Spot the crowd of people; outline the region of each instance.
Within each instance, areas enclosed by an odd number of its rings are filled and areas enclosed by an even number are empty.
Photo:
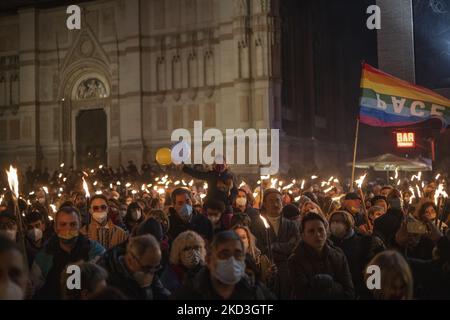
[[[239,182],[225,163],[216,163],[209,169],[184,165],[167,169],[152,170],[150,166],[141,167],[141,174],[132,162],[119,173],[104,167],[76,172],[72,169],[56,171],[52,176],[29,169],[25,175],[25,192],[18,199],[8,190],[0,200],[0,299],[139,300],[237,299],[254,300],[293,299],[450,299],[450,235],[448,229],[450,206],[446,198],[440,196],[442,179],[431,179],[418,185],[409,185],[408,181],[391,185],[360,183],[349,190],[336,179],[284,182],[273,177],[262,177],[257,185]],[[380,287],[373,288],[367,285],[370,274],[367,267],[377,265],[381,271]],[[80,270],[81,282],[79,287],[69,286],[74,265]]]

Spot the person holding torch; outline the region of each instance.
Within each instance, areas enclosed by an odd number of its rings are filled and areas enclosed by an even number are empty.
[[[288,277],[288,259],[297,244],[299,240],[299,234],[295,223],[286,218],[282,217],[282,195],[280,191],[274,188],[269,188],[264,191],[260,219],[254,219],[251,226],[251,230],[257,240],[257,245],[263,253],[268,256],[271,261],[276,267],[278,271],[275,281],[273,291],[278,298],[283,299],[289,299],[291,292],[290,283]]]

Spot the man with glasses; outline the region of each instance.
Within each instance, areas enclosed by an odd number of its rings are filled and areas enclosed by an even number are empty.
[[[125,254],[118,254],[117,250],[108,250],[99,263],[109,272],[108,284],[121,290],[129,299],[148,300],[165,300],[170,296],[170,292],[163,286],[156,273],[161,269],[161,251],[159,243],[154,236],[148,234],[140,236],[129,238]]]
[[[91,222],[87,225],[81,228],[80,233],[88,237],[88,239],[97,241],[107,250],[126,241],[129,235],[121,228],[113,223],[111,219],[110,219],[108,202],[106,197],[102,195],[94,195],[90,202],[89,213],[91,217]]]
[[[241,238],[235,232],[230,230],[217,233],[214,237],[207,255],[207,266],[200,270],[197,274],[191,281],[189,281],[173,294],[173,299],[178,300],[264,300],[273,299],[273,295],[266,288],[259,285],[260,284],[251,285],[249,279],[246,274],[245,251]]]

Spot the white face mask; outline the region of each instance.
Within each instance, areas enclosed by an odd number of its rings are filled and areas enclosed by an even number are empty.
[[[236,205],[239,206],[246,206],[247,200],[245,197],[237,197],[236,200]]]
[[[190,218],[192,214],[193,210],[192,206],[186,204],[181,208],[179,213],[182,218],[186,221],[188,221]]]
[[[233,285],[239,282],[245,273],[245,261],[237,260],[232,256],[228,259],[224,260],[217,260],[216,268],[212,273],[214,277],[224,284],[229,285]]]
[[[94,212],[92,215],[93,219],[100,224],[102,224],[106,222],[107,218],[107,213],[106,211],[103,211],[99,212]]]
[[[16,235],[17,231],[14,229],[2,229],[4,230],[0,230],[0,234],[4,235],[4,236],[12,241],[16,242]]]
[[[347,229],[345,224],[337,222],[332,222],[330,225],[330,230],[332,235],[338,238],[342,238],[346,235],[347,231],[346,229]]]
[[[34,228],[27,231],[27,237],[32,241],[37,242],[42,239],[43,235],[43,233],[41,229],[37,228]]]
[[[191,250],[185,251],[182,252],[180,257],[181,263],[182,265],[188,269],[191,269],[195,267],[200,263],[201,259],[201,254],[200,250],[192,249]]]
[[[39,198],[38,201],[41,205],[44,205],[46,201],[45,198]]]
[[[154,274],[150,273],[145,273],[141,271],[140,271],[133,273],[133,275],[134,278],[141,288],[145,288],[148,287],[152,284],[153,280]]]

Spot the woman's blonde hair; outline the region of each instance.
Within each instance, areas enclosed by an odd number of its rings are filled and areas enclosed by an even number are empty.
[[[204,264],[206,255],[205,241],[203,239],[200,235],[193,231],[186,231],[179,234],[175,239],[172,244],[170,251],[170,255],[169,260],[171,264],[176,265],[181,265],[180,256],[183,251],[187,246],[198,245],[200,246],[201,260],[200,264]]]
[[[257,262],[261,253],[260,249],[256,246],[256,238],[247,226],[241,224],[237,224],[232,227],[233,232],[237,229],[243,229],[246,233],[249,240],[249,243],[248,252]]]
[[[381,285],[380,289],[374,289],[373,294],[374,298],[380,300],[384,300],[389,298],[388,293],[399,278],[403,282],[404,288],[404,295],[405,299],[410,300],[413,298],[413,279],[411,270],[407,262],[399,252],[392,250],[387,250],[376,255],[369,263],[367,267],[374,265],[380,267]],[[365,282],[369,278],[370,272],[365,274]]]

